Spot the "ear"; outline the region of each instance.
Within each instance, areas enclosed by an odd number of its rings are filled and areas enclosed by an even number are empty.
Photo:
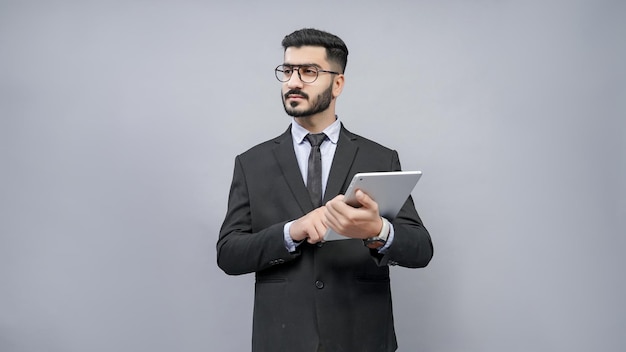
[[[333,82],[333,87],[332,91],[333,95],[334,98],[338,97],[341,93],[343,89],[345,82],[345,77],[342,73],[338,75],[337,74]]]

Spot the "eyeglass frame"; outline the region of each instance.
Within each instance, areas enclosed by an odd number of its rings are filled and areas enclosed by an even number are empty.
[[[338,75],[343,73],[334,71],[324,70],[313,64],[295,65],[283,64],[279,64],[275,69],[275,75],[277,79],[280,82],[284,83],[289,81],[293,75],[293,71],[286,80],[281,80],[279,77],[279,71],[284,75],[284,70],[279,69],[282,67],[287,67],[292,69],[290,70],[297,72],[299,78],[301,82],[309,84],[314,82],[318,79],[320,71],[321,72],[333,74],[337,74]],[[316,69],[316,77],[312,81],[308,82],[303,80],[300,69],[304,67],[310,67]]]

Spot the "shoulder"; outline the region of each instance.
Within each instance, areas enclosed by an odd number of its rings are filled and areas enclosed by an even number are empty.
[[[270,152],[278,146],[283,145],[292,146],[292,141],[289,127],[285,132],[275,137],[255,145],[237,156],[240,158],[258,158],[263,156]]]
[[[342,126],[340,136],[340,140],[343,139],[352,143],[354,143],[360,148],[364,148],[367,150],[374,150],[385,153],[393,153],[394,150],[377,142],[373,140],[354,133],[348,130]]]
[[[357,172],[380,171],[395,171],[400,170],[400,165],[398,153],[394,150],[372,140],[351,132],[343,128],[337,148],[337,152],[335,157],[339,156],[343,161],[352,165],[351,169]]]

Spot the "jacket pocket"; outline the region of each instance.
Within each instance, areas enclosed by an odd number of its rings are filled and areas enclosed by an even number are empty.
[[[264,283],[280,283],[285,282],[288,280],[286,278],[282,277],[274,277],[271,276],[267,277],[258,277],[256,278],[256,282],[257,284]]]
[[[391,279],[387,276],[364,275],[361,275],[356,277],[356,281],[360,282],[369,283],[389,283]]]

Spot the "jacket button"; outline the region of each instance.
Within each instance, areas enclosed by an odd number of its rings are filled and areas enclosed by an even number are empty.
[[[318,280],[315,282],[315,286],[319,289],[321,289],[325,286],[324,285],[323,281]]]
[[[319,242],[315,245],[319,248],[323,247],[324,243],[323,242]]]

